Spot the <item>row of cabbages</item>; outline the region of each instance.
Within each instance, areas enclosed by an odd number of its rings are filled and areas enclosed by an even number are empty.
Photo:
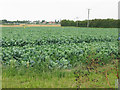
[[[117,37],[113,36],[107,36],[101,37],[103,36],[99,36],[95,37],[97,36],[87,35],[80,35],[79,37],[77,36],[65,36],[67,37],[63,36],[59,36],[61,37],[54,36],[54,39],[52,36],[48,38],[47,38],[44,36],[41,38],[33,40],[29,39],[31,40],[25,39],[10,39],[3,37],[2,40],[2,45],[3,47],[14,46],[22,46],[29,45],[33,46],[36,45],[40,45],[55,44],[62,44],[66,43],[67,44],[74,43],[78,44],[76,43],[80,43],[87,42],[85,43],[98,42],[110,42],[117,41],[118,39]]]
[[[84,43],[86,42],[78,44],[72,43],[68,45],[69,44],[64,44],[58,45],[60,44],[46,45],[40,45],[42,46],[37,45],[33,47],[28,45],[23,47],[15,47],[17,46],[12,47],[8,47],[2,48],[3,53],[2,54],[2,60],[4,65],[9,65],[14,62],[16,67],[18,67],[22,65],[27,67],[27,65],[34,67],[34,65],[46,65],[48,69],[59,68],[70,68],[74,67],[78,64],[81,63],[85,63],[86,61],[92,59],[87,57],[90,56],[92,56],[93,59],[98,59],[102,61],[98,63],[101,64],[102,62],[106,63],[110,61],[109,60],[113,59],[118,58],[118,49],[117,42],[112,43],[114,42],[106,43],[108,42],[96,43]],[[113,55],[112,57],[110,56]],[[94,56],[93,54],[94,52]]]

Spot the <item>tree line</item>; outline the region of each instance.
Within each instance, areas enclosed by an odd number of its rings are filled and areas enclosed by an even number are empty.
[[[89,20],[89,27],[93,27],[102,28],[116,28],[120,27],[120,20],[110,19],[92,19],[94,20]],[[61,21],[61,26],[70,26],[83,27],[87,27],[88,20],[80,21],[66,20],[67,19]]]
[[[21,23],[29,23],[29,21],[25,20],[21,21],[17,20],[18,21],[9,21],[5,19],[4,20],[0,20],[0,24],[8,24]]]
[[[7,24],[11,24],[9,25],[16,24],[40,24],[45,23],[45,24],[51,23],[46,21],[45,20],[39,21],[41,20],[31,21],[27,20],[19,21],[21,20],[13,21],[9,21],[5,19],[4,20],[0,20],[0,24],[6,25]],[[52,23],[59,24],[60,23],[59,20],[54,20],[56,21],[51,21],[51,22]]]

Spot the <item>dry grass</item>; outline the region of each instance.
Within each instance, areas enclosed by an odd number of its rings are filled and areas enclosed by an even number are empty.
[[[21,24],[19,25],[0,25],[0,27],[60,27],[62,25],[35,25],[29,24],[23,25],[25,24]]]

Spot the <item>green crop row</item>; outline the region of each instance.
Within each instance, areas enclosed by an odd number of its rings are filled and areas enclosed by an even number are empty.
[[[97,60],[95,59],[99,60],[98,64],[102,65],[102,63],[107,64],[110,60],[118,58],[118,39],[117,30],[115,29],[97,29],[88,28],[90,29],[84,28],[69,28],[51,27],[31,27],[26,28],[3,28],[2,45],[2,61],[3,65],[11,65],[17,67],[23,66],[26,67],[34,67],[39,66],[40,70],[44,69],[41,67],[45,67],[47,69],[51,69],[60,68],[58,69],[65,68],[73,68],[82,63],[87,64],[86,62],[90,62],[91,60],[92,59]]]
[[[22,39],[7,39],[3,37],[2,40],[2,47],[17,46],[21,46],[30,45],[34,46],[32,45],[40,45],[55,44],[63,44],[67,43],[65,44],[76,43],[74,44],[80,43],[87,42],[85,43],[98,42],[110,42],[117,41],[117,37],[112,36],[108,36],[104,37],[100,36],[96,37],[91,35],[80,35],[79,37],[77,36],[78,37],[74,36],[67,36],[69,37],[65,36],[57,37],[58,36],[50,37],[48,38],[43,36],[43,37],[36,40],[32,40],[30,41]]]

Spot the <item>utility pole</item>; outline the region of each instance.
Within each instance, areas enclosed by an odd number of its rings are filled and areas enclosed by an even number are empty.
[[[61,17],[59,23],[60,25],[61,23]]]
[[[76,25],[78,28],[78,21],[79,17],[76,17],[77,21],[76,22],[77,25]]]
[[[89,21],[90,9],[88,9],[88,20],[87,27],[89,27]]]

